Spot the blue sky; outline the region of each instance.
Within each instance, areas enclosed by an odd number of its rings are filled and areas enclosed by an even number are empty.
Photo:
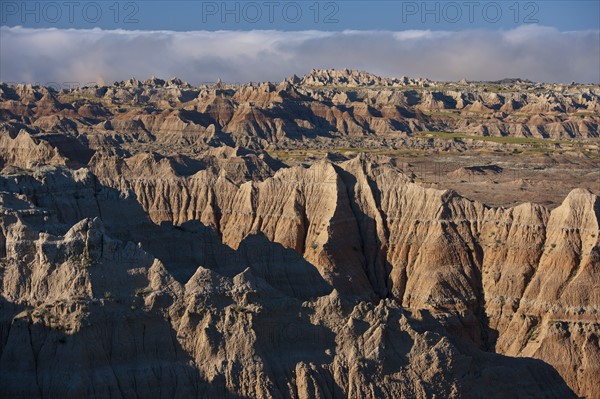
[[[153,75],[165,78],[177,76],[192,83],[211,82],[219,78],[232,82],[280,80],[293,74],[304,75],[314,68],[342,68],[361,69],[388,76],[426,77],[438,80],[492,80],[518,76],[536,81],[600,83],[600,0],[554,1],[349,1],[169,1],[159,0],[137,1],[0,1],[0,80],[11,82],[110,82],[135,77],[144,79]]]
[[[133,1],[73,1],[69,6],[62,1],[11,1],[3,0],[0,9],[2,25],[41,28],[49,27],[87,29],[93,28],[190,31],[199,30],[306,30],[310,29],[336,31],[351,29],[360,30],[390,30],[394,31],[412,29],[448,30],[481,29],[508,29],[531,23],[554,27],[561,31],[598,29],[600,24],[600,0],[552,1],[399,1],[395,0],[381,1],[351,0],[329,1],[274,1],[270,0],[248,1],[175,1],[155,0]]]

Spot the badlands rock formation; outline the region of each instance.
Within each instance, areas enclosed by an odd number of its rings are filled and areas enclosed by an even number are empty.
[[[416,146],[412,139],[416,133],[424,131],[450,131],[478,136],[563,139],[599,137],[600,87],[587,85],[540,85],[516,80],[509,84],[487,83],[449,83],[407,78],[390,79],[355,71],[327,71],[314,71],[301,79],[294,77],[278,84],[266,83],[255,85],[223,85],[193,87],[174,78],[168,81],[153,79],[142,82],[134,79],[109,86],[85,87],[60,91],[24,84],[0,84],[0,120],[4,121],[2,130],[17,133],[26,126],[27,133],[50,138],[57,133],[77,138],[92,149],[118,147],[130,150],[133,142],[138,146],[152,142],[164,151],[176,146],[192,146],[197,149],[219,144],[260,148],[316,137],[325,140],[375,136],[381,139],[396,139],[405,144]],[[70,143],[60,143],[67,148],[75,144]]]
[[[288,166],[261,149],[288,140],[320,140],[323,136],[388,134],[390,127],[405,126],[404,136],[436,124],[469,124],[463,118],[452,122],[424,111],[446,103],[435,91],[421,91],[418,99],[406,97],[414,85],[428,88],[438,83],[420,79],[388,79],[351,71],[318,71],[275,85],[194,88],[178,80],[125,81],[110,87],[85,88],[70,93],[23,85],[1,87],[0,192],[0,397],[10,398],[220,398],[265,398],[598,397],[600,376],[600,200],[597,193],[575,188],[554,210],[532,202],[504,208],[470,200],[453,191],[425,187],[399,168],[393,158],[360,154],[350,158],[331,155],[304,165]],[[544,136],[555,119],[564,122],[584,106],[592,110],[555,137],[576,137],[581,144],[597,135],[597,88],[567,86],[538,93],[535,83],[512,80],[502,84],[502,95],[479,91],[478,98],[462,93],[459,115],[512,106],[521,109],[541,101],[564,108],[544,111],[535,131]],[[457,175],[501,173],[502,168],[480,167],[457,170]],[[490,124],[499,125],[516,116],[510,111],[494,111]],[[462,83],[463,89],[492,85]],[[338,90],[339,84],[360,89]]]

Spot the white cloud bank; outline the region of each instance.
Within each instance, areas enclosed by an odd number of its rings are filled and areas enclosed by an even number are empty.
[[[468,30],[455,32],[427,31],[355,31],[333,32],[311,31],[288,32],[276,31],[201,31],[189,32],[155,31],[35,29],[17,27],[0,27],[0,80],[7,82],[111,82],[135,77],[145,79],[153,75],[165,78],[176,76],[191,83],[214,82],[220,77],[227,82],[278,81],[295,73],[302,76],[313,68],[342,68],[359,69],[386,76],[426,77],[438,80],[493,80],[509,77],[527,78],[535,81],[600,83],[600,30],[561,32],[553,28],[531,25],[503,31]]]

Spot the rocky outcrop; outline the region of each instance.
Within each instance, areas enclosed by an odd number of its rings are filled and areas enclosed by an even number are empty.
[[[325,160],[311,166],[282,169],[262,181],[235,182],[216,169],[204,169],[192,174],[178,174],[174,160],[150,155],[119,159],[112,157],[96,158],[94,169],[96,177],[86,170],[48,169],[46,173],[2,180],[6,207],[3,231],[7,261],[22,256],[37,265],[50,256],[37,253],[50,244],[55,258],[75,251],[60,246],[75,233],[61,231],[87,217],[100,217],[110,234],[126,241],[140,242],[172,276],[168,286],[203,287],[200,291],[231,290],[240,280],[254,289],[231,302],[244,307],[226,311],[222,325],[217,316],[195,316],[190,331],[197,331],[199,325],[231,332],[241,328],[239,337],[198,338],[191,332],[179,344],[198,363],[191,368],[222,379],[227,389],[242,395],[266,397],[290,384],[294,392],[333,394],[340,385],[342,394],[354,397],[443,394],[467,395],[459,383],[440,384],[443,389],[456,385],[455,391],[414,391],[392,382],[396,372],[405,376],[419,361],[407,360],[407,369],[386,367],[379,348],[375,363],[384,362],[374,378],[330,369],[338,360],[316,354],[280,364],[279,354],[263,363],[275,375],[263,378],[266,372],[249,360],[262,345],[258,336],[270,328],[253,319],[254,306],[265,307],[271,318],[278,313],[263,296],[284,296],[302,308],[315,307],[333,295],[352,309],[385,300],[380,311],[393,313],[398,321],[426,312],[449,342],[440,344],[446,360],[449,352],[464,353],[483,359],[472,351],[486,350],[508,355],[538,358],[552,365],[579,395],[595,396],[598,349],[594,344],[600,328],[596,316],[600,298],[595,292],[600,244],[598,197],[584,190],[572,191],[561,207],[550,211],[540,205],[524,204],[511,208],[492,208],[463,198],[454,192],[423,188],[389,164],[372,162],[363,155],[337,165]],[[34,303],[50,291],[62,297],[95,293],[85,278],[67,278],[74,271],[45,266],[39,271],[19,278],[21,268],[4,268],[5,298],[9,303]],[[333,309],[310,310],[308,330],[327,324],[337,346],[301,349],[299,353],[330,350],[344,356],[340,364],[357,364],[349,354],[358,352],[339,343],[350,313],[330,321],[327,316]],[[243,345],[230,349],[233,357],[249,368],[242,380],[254,388],[239,388],[226,378],[241,378],[235,369],[204,369],[195,350],[230,360],[218,346]],[[384,344],[375,329],[365,339],[360,357]],[[56,227],[47,233],[32,233],[24,225],[42,222]],[[173,288],[173,303],[186,302],[185,288]],[[296,373],[296,385],[277,381]],[[214,299],[214,293],[200,299],[207,307]],[[567,362],[558,348],[570,348]],[[401,328],[400,336],[419,334]],[[113,283],[109,279],[101,290],[109,290]],[[78,254],[83,263],[92,255]],[[169,316],[176,332],[181,327]],[[182,310],[168,310],[184,318]],[[256,338],[247,332],[254,325]],[[239,361],[240,352],[251,357]],[[400,344],[388,336],[391,346]],[[241,322],[231,315],[249,319]],[[65,235],[62,239],[47,234]]]
[[[412,171],[411,151],[427,150],[430,154],[474,151],[478,157],[443,171],[440,176],[467,182],[488,178],[489,188],[510,164],[506,161],[481,159],[478,152],[552,149],[575,152],[550,158],[540,154],[538,167],[593,167],[598,129],[598,88],[590,85],[542,85],[516,79],[494,82],[435,82],[424,79],[386,79],[365,72],[321,70],[277,84],[191,86],[177,79],[130,80],[103,87],[88,87],[58,92],[45,87],[0,84],[0,365],[2,397],[98,398],[111,397],[367,398],[492,397],[599,397],[600,201],[596,193],[576,188],[554,209],[528,202],[505,208],[488,206],[419,178]],[[518,190],[541,184],[527,176],[501,185]],[[508,136],[501,140],[474,140],[478,136]]]
[[[41,232],[15,215],[1,220],[6,254],[2,269],[2,340],[0,368],[6,378],[0,389],[2,396],[17,397],[172,397],[291,397],[304,398],[340,396],[351,397],[476,397],[485,391],[493,397],[504,397],[509,381],[520,381],[508,391],[524,396],[572,397],[572,393],[548,365],[529,359],[506,358],[458,345],[441,322],[425,310],[413,311],[401,308],[396,300],[382,300],[378,304],[350,302],[335,289],[305,303],[277,289],[242,264],[231,276],[200,266],[184,285],[175,280],[158,260],[134,243],[125,243],[108,237],[99,219],[83,219],[58,236]]]
[[[13,136],[8,131],[0,131],[0,170],[7,166],[12,166],[27,169],[39,165],[47,164],[60,165],[65,165],[67,160],[58,150],[47,142],[35,140],[30,134],[23,130]]]
[[[432,82],[430,80],[421,78],[413,79],[405,77],[397,78],[388,78],[382,77],[363,71],[343,69],[345,70],[313,70],[307,75],[302,78],[295,79],[291,78],[287,81],[294,83],[298,82],[303,85],[314,86],[348,86],[352,87],[363,86],[390,86],[397,87],[415,85],[427,85]]]
[[[166,148],[188,146],[202,150],[215,145],[241,146],[255,149],[301,142],[309,138],[395,137],[404,139],[404,145],[410,145],[408,138],[422,131],[442,131],[484,136],[566,139],[592,139],[598,137],[598,117],[599,91],[595,86],[541,85],[525,81],[453,83],[435,82],[424,79],[385,78],[363,72],[323,70],[312,72],[301,79],[289,79],[279,84],[220,85],[193,87],[176,79],[118,82],[111,86],[81,88],[58,92],[44,87],[0,84],[0,122],[31,124],[37,132],[68,134],[95,150],[119,147],[126,151],[138,152],[140,143]]]

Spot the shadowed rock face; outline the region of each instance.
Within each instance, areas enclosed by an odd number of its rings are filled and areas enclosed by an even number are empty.
[[[559,93],[536,94],[535,83],[517,81],[502,83],[529,94],[469,92],[467,83],[455,84],[460,93],[414,90],[437,84],[426,80],[388,79],[353,71],[316,71],[275,85],[193,88],[179,81],[132,81],[60,94],[41,87],[1,85],[0,193],[0,397],[22,398],[215,398],[318,398],[599,397],[600,198],[587,190],[575,189],[554,210],[530,202],[507,208],[491,207],[448,190],[429,189],[401,171],[390,158],[360,154],[350,159],[333,154],[309,164],[288,167],[259,149],[283,139],[320,141],[324,136],[381,134],[367,129],[416,128],[449,122],[439,118],[440,110],[455,109],[479,115],[531,109],[538,94],[551,109],[537,123],[546,128],[575,109],[597,105],[595,88],[567,87]],[[455,170],[457,177],[501,174],[501,167],[481,165]],[[585,116],[592,132],[597,115]],[[361,88],[341,91],[337,86]]]
[[[179,177],[156,161],[143,165],[156,172],[143,180],[133,167],[114,182],[99,164],[95,172],[50,167],[42,173],[5,176],[0,181],[2,199],[4,343],[0,364],[16,383],[3,387],[5,394],[106,396],[109,391],[127,398],[133,394],[153,396],[158,383],[168,397],[225,392],[240,397],[352,397],[477,396],[483,393],[568,397],[570,391],[551,367],[539,361],[502,357],[482,350],[541,359],[554,366],[571,388],[582,394],[593,393],[597,365],[589,361],[599,354],[592,342],[598,333],[596,284],[598,259],[598,197],[584,191],[573,191],[562,206],[552,211],[529,203],[511,209],[489,208],[450,192],[421,188],[392,167],[359,157],[337,165],[324,161],[307,168],[284,169],[264,181],[235,184],[207,170],[187,177]],[[58,372],[77,376],[78,385],[72,386],[54,378]],[[10,366],[19,353],[32,353],[18,368]],[[563,349],[573,356],[568,366],[557,353]],[[103,388],[91,393],[89,384],[101,384]]]

